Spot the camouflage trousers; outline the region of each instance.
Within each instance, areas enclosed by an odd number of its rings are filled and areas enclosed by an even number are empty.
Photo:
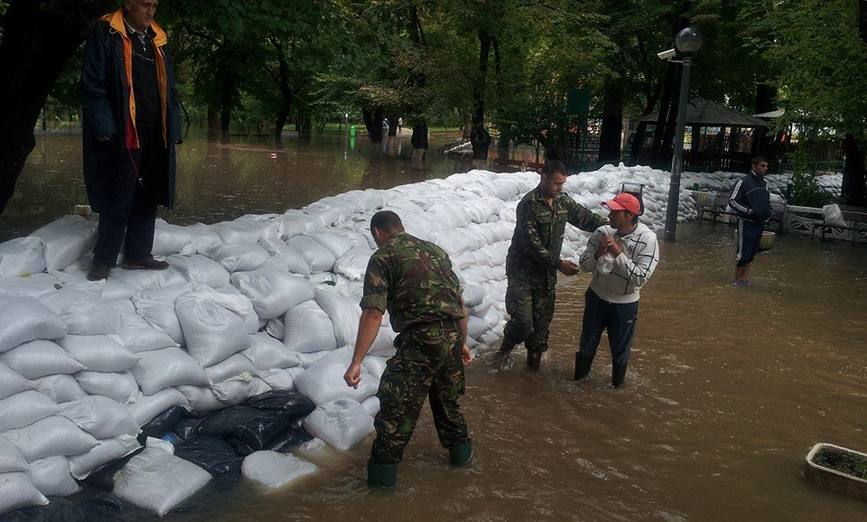
[[[528,352],[543,352],[547,350],[548,344],[549,327],[553,317],[556,299],[555,290],[555,284],[545,279],[538,281],[519,276],[509,276],[505,299],[506,310],[509,315],[509,319],[504,330],[505,341],[514,345],[524,343]]]
[[[459,396],[465,393],[464,370],[461,354],[463,339],[458,323],[453,320],[410,326],[395,339],[396,354],[389,361],[381,379],[377,396],[380,401],[380,409],[374,420],[377,436],[372,446],[370,462],[384,464],[395,464],[401,462],[404,449],[410,440],[426,396],[429,400],[440,443],[447,448],[464,444],[468,439],[468,429],[459,408]]]

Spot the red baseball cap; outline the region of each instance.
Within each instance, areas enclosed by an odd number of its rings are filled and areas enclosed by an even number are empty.
[[[619,194],[618,194],[611,200],[605,202],[602,204],[606,206],[611,210],[626,210],[636,215],[639,215],[641,206],[639,200],[634,195],[624,192]]]

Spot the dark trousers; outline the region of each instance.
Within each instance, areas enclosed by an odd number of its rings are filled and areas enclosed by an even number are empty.
[[[515,345],[523,342],[528,352],[545,352],[548,348],[549,327],[554,315],[556,297],[555,286],[544,282],[532,281],[524,277],[509,277],[505,300],[506,308],[509,318],[504,330],[504,337],[506,342]]]
[[[625,366],[628,362],[638,316],[639,303],[616,304],[607,302],[596,295],[592,290],[588,289],[585,295],[585,306],[580,344],[580,356],[585,357],[594,357],[601,339],[602,331],[607,330],[613,365],[618,366]]]
[[[148,188],[148,182],[151,172],[158,168],[165,155],[165,149],[162,143],[162,138],[158,131],[141,132],[141,150],[129,151],[121,161],[130,161],[134,167],[132,171],[139,179],[136,184],[130,208],[124,213],[100,213],[93,265],[113,267],[116,263],[122,244],[124,249],[124,258],[136,261],[149,257],[152,253],[157,204],[156,200]]]

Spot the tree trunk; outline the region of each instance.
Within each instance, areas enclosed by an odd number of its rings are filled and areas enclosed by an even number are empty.
[[[287,120],[291,113],[291,106],[287,104],[284,102],[278,111],[275,122],[274,133],[274,137],[275,143],[279,146],[282,142],[282,133]]]
[[[604,96],[598,160],[601,163],[610,163],[616,166],[621,160],[621,144],[624,98],[624,87],[622,79],[617,76],[606,83]]]
[[[673,155],[673,141],[677,123],[677,116],[679,105],[679,96],[674,93],[679,93],[682,77],[682,65],[677,65],[675,75],[675,79],[672,85],[672,96],[668,114],[666,120],[659,154],[657,167],[666,170],[670,169]]]
[[[758,83],[756,86],[756,101],[755,110],[757,114],[769,112],[775,109],[777,94],[777,88],[771,84],[765,83]]]
[[[660,159],[668,114],[670,109],[675,81],[675,64],[668,62],[666,67],[666,71],[660,100],[660,105],[654,130],[653,140],[650,157],[650,165],[656,167],[660,167]]]
[[[367,108],[362,108],[362,116],[369,136],[372,143],[380,143],[382,140],[382,129],[383,111],[381,107],[377,107],[372,110]]]
[[[486,77],[490,52],[491,48],[492,38],[484,33],[479,33],[480,47],[478,74],[473,86],[473,100],[472,129],[470,135],[473,151],[473,159],[487,159],[488,150],[490,143],[490,135],[484,127],[485,111],[485,103]]]
[[[101,15],[111,10],[115,3],[107,0],[70,0],[56,1],[14,0],[9,3],[4,19],[2,40],[0,44],[0,114],[0,215],[4,211],[28,156],[35,145],[33,131],[40,113],[55,82],[72,56],[77,53],[89,26]]]
[[[865,166],[864,143],[860,143],[852,133],[846,133],[844,140],[845,161],[843,171],[843,177],[841,191],[841,199],[844,204],[863,206],[867,206],[867,197],[865,197]]]

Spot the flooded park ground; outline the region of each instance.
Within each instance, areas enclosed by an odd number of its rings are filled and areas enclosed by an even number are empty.
[[[867,271],[864,246],[815,241],[786,234],[753,264],[753,288],[731,289],[733,245],[730,228],[683,224],[676,243],[663,242],[661,266],[643,293],[637,337],[625,388],[614,390],[609,386],[609,359],[602,348],[589,379],[576,384],[571,378],[588,275],[561,279],[549,350],[540,373],[528,373],[518,364],[510,371],[494,372],[485,354],[467,369],[467,395],[463,400],[477,455],[469,469],[449,469],[445,452],[438,445],[428,410],[424,412],[399,474],[399,488],[393,493],[369,492],[363,478],[369,443],[360,444],[346,454],[318,460],[322,472],[285,492],[267,495],[244,483],[228,491],[209,491],[190,511],[171,516],[179,520],[340,520],[437,520],[448,518],[471,520],[859,520],[867,517],[867,505],[811,487],[801,476],[804,456],[814,442],[827,441],[862,450],[867,446],[867,348],[864,337],[864,315],[867,310]],[[450,174],[460,167],[429,150],[427,171],[413,169],[408,160],[368,153],[366,143],[353,149],[336,138],[323,144],[271,153],[254,146],[229,146],[193,140],[184,143],[179,166],[179,208],[163,215],[174,223],[213,222],[249,213],[278,212],[355,188],[382,188]],[[80,171],[79,137],[40,137],[0,231],[4,239],[26,233],[85,201]]]

